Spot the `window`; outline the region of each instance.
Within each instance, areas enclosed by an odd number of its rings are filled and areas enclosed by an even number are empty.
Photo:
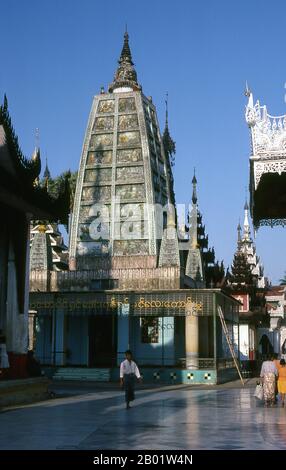
[[[144,343],[159,343],[159,320],[158,318],[150,317],[142,317],[141,320],[141,342]]]

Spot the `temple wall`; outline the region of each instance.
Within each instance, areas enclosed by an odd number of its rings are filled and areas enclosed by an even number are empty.
[[[117,284],[116,288],[121,289],[178,289],[182,287],[183,277],[183,271],[178,267],[144,268],[134,268],[105,270],[81,271],[67,271],[59,272],[53,271],[49,272],[45,271],[31,271],[30,278],[30,292],[40,291],[44,292],[51,291],[73,291],[94,290],[90,284],[95,280],[116,280]]]
[[[160,365],[174,365],[175,361],[175,321],[174,317],[164,317],[166,318],[158,317],[160,318],[150,319],[157,323],[154,328],[155,332],[152,339],[153,342],[144,342],[144,338],[142,336],[142,329],[141,325],[144,318],[134,318],[130,325],[131,331],[131,346],[135,358],[139,365],[157,364]]]
[[[66,348],[67,352],[66,359],[66,365],[72,364],[73,365],[88,365],[88,340],[87,342],[88,334],[88,317],[73,316],[69,316],[66,320]]]

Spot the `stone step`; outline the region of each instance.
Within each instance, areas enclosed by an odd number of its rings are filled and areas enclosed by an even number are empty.
[[[101,381],[110,381],[111,375],[111,370],[109,369],[93,368],[89,369],[77,368],[58,368],[53,377],[54,380],[78,380]]]

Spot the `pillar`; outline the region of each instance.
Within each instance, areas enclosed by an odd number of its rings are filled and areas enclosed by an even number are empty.
[[[281,353],[280,336],[280,330],[278,329],[274,329],[273,334],[273,346],[274,352],[279,354]]]
[[[190,369],[194,368],[198,368],[199,348],[199,320],[198,316],[190,315],[185,316],[185,339],[186,361],[186,367]]]
[[[209,356],[209,329],[208,325],[209,321],[209,317],[207,316],[201,316],[199,319],[199,350],[202,358],[208,358]]]

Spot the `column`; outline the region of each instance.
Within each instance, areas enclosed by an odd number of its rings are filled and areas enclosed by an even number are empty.
[[[279,354],[281,353],[280,336],[280,331],[277,327],[277,329],[274,329],[273,334],[273,345],[274,353],[278,353]]]
[[[199,318],[199,350],[201,354],[201,357],[206,358],[210,357],[209,356],[209,336],[208,332],[209,328],[208,326],[209,318],[208,316],[203,316]]]
[[[198,316],[190,315],[186,315],[185,320],[185,338],[186,360],[186,367],[190,369],[194,368],[198,369],[199,347],[199,320]]]

